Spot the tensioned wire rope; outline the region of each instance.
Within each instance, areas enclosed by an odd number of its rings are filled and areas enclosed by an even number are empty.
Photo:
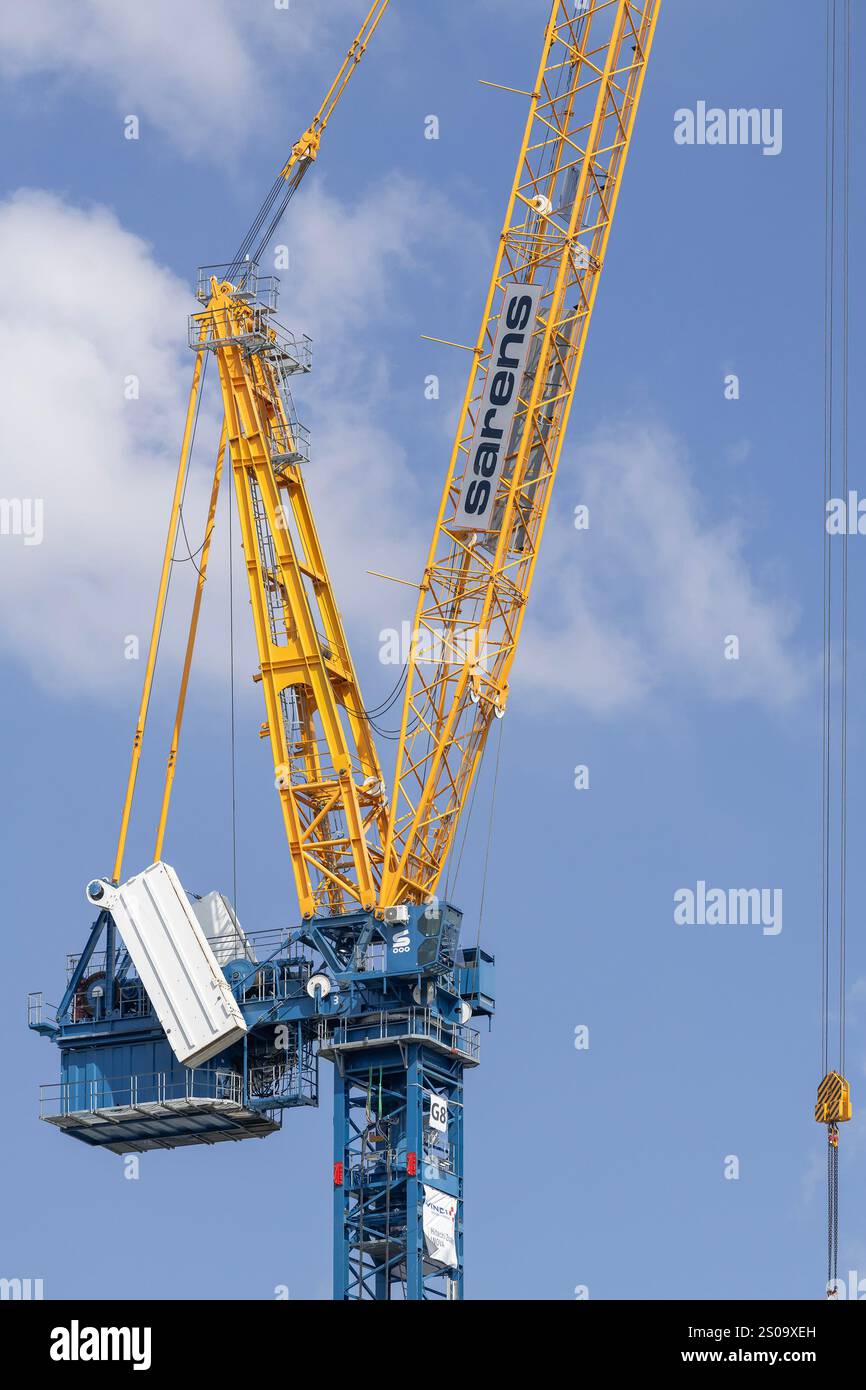
[[[852,0],[844,0],[840,45],[837,0],[828,0],[826,35],[827,50],[824,311],[823,608],[823,652],[821,726],[821,912],[820,1010],[821,1074],[826,1078],[830,1064],[831,979],[834,945],[838,940],[838,1067],[844,1078],[846,1016],[848,675],[849,569],[849,368],[850,184],[852,153]],[[838,1126],[834,1121],[828,1124],[827,1200],[827,1289],[834,1292],[838,1266]],[[834,493],[837,453],[841,459],[841,482],[845,519],[840,573],[835,580],[827,507]],[[834,932],[833,889],[834,828],[838,837],[837,922]],[[838,134],[840,104],[837,69],[843,69],[841,140]],[[841,229],[837,228],[837,188],[841,184]],[[838,651],[838,693],[834,700],[835,647]],[[832,739],[838,705],[838,753]],[[841,330],[836,327],[836,300],[841,308]],[[835,617],[834,594],[839,589],[839,615]],[[837,372],[837,335],[840,339],[841,361]],[[841,240],[841,265],[837,267],[837,240]],[[839,410],[839,441],[834,427]]]

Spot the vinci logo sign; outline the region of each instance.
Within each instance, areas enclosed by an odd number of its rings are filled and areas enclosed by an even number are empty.
[[[475,427],[453,525],[455,529],[482,531],[490,530],[494,499],[502,472],[525,371],[542,287],[534,285],[507,285],[501,308],[498,326],[485,382],[477,408]]]

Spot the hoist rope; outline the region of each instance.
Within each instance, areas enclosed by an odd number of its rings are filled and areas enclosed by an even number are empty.
[[[239,265],[249,258],[252,247],[260,232],[266,218],[285,183],[282,176],[278,176],[274,181],[255,217],[230,265],[230,269]]]
[[[852,0],[845,0],[840,34],[836,0],[828,0],[827,25],[825,232],[823,535],[823,628],[821,800],[821,1073],[826,1080],[830,1069],[831,978],[838,930],[838,1072],[845,1089],[847,870],[847,804],[849,565],[849,362],[850,180],[852,153]],[[838,1110],[825,1112],[828,1136],[827,1205],[828,1294],[835,1295],[838,1255],[839,1198],[838,1187],[838,1118],[849,1118]],[[840,456],[843,527],[840,572],[834,577],[829,505],[836,492],[836,456]],[[832,872],[834,831],[838,838],[838,877]],[[838,650],[838,693],[834,696],[834,647]],[[840,104],[837,88],[840,62],[843,86]],[[838,897],[838,926],[833,902],[834,880]],[[840,224],[837,228],[837,188],[841,196]],[[842,315],[840,329],[836,324],[836,298]],[[839,612],[834,611],[834,595],[838,589]],[[837,240],[840,244],[841,264],[837,264]],[[834,724],[837,729],[838,753],[834,741]],[[839,412],[838,439],[834,425]],[[837,369],[837,345],[841,359]]]
[[[481,875],[481,902],[478,908],[478,932],[475,941],[475,949],[481,949],[481,928],[484,923],[484,903],[487,896],[487,874],[491,860],[491,849],[493,842],[493,818],[496,814],[496,788],[499,784],[499,764],[502,757],[502,727],[506,719],[499,719],[499,736],[496,740],[496,761],[493,767],[493,789],[491,793],[491,812],[489,816],[487,827],[487,847],[484,852],[484,871]]]
[[[842,279],[841,296],[842,318],[841,410],[842,492],[847,509],[849,502],[849,292],[850,186],[852,123],[852,0],[846,0],[844,47],[845,62],[842,239]],[[842,556],[842,650],[840,753],[840,943],[839,966],[839,1053],[841,1074],[845,1073],[847,874],[847,768],[849,568],[849,528],[846,527]]]
[[[832,540],[825,519],[823,540],[824,632],[822,715],[822,935],[822,1076],[827,1074],[829,1063],[829,1013],[831,946],[831,887],[830,870],[832,827],[832,743],[833,585]],[[832,495],[834,474],[833,430],[834,420],[834,364],[836,132],[836,0],[828,0],[825,222],[824,461],[825,505]],[[832,1289],[836,1275],[834,1250],[838,1237],[838,1183],[832,1126],[828,1126],[827,1181],[827,1292]]]
[[[488,872],[494,826],[495,808],[501,758],[501,750],[504,719],[499,721],[499,730],[489,812],[487,840],[483,867],[479,909],[478,926],[476,937],[476,951],[480,946],[480,939],[484,913]],[[452,855],[446,876],[445,897],[450,900],[451,891],[456,892],[463,856],[469,833],[480,778],[475,776],[463,826],[463,833],[456,856]]]
[[[269,242],[281,222],[288,205],[309,165],[309,161],[301,160],[295,167],[291,177],[287,179],[280,175],[275,181],[263,202],[237,253],[227,268],[227,277],[234,282],[240,270],[248,263],[257,265]]]
[[[828,1144],[827,1177],[827,1197],[828,1217],[827,1240],[827,1289],[833,1288],[837,1279],[838,1265],[838,1143],[831,1138]],[[830,1126],[831,1135],[838,1136],[834,1126]]]
[[[194,559],[202,552],[206,543],[206,535],[201,545],[193,554],[186,530],[183,509],[186,498],[191,471],[193,454],[210,354],[205,351],[191,434],[187,468],[179,508],[179,521],[187,551],[186,557],[178,557],[176,553],[177,543],[175,545],[175,552],[172,556],[172,564],[180,564],[191,562],[201,578],[201,572]]]
[[[235,678],[234,610],[233,557],[233,494],[235,485],[232,466],[228,471],[228,568],[229,590],[229,664],[230,686],[230,741],[231,789],[232,858],[233,906],[236,914],[238,910],[237,875],[237,819]]]
[[[463,833],[458,853],[456,858],[452,855],[449,862],[446,876],[445,897],[450,900],[451,891],[456,891],[463,855],[469,833],[478,785],[480,778],[476,776],[473,783],[468,806],[463,825]]]
[[[833,537],[825,523],[823,540],[824,558],[824,635],[822,717],[823,727],[822,774],[822,1070],[826,1074],[830,1058],[830,984],[833,933],[832,914],[832,846],[834,826],[834,765],[835,757],[833,733],[834,711],[833,688],[834,668],[834,594]],[[825,355],[824,455],[825,505],[833,495],[835,478],[835,418],[836,374],[835,345],[837,135],[836,131],[837,85],[837,29],[836,0],[828,0],[827,147],[827,173],[825,219]]]

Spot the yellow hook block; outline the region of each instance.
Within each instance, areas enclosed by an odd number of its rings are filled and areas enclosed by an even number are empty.
[[[850,1120],[852,1115],[849,1082],[836,1071],[830,1071],[819,1085],[814,1117],[817,1122],[827,1124],[835,1124]]]

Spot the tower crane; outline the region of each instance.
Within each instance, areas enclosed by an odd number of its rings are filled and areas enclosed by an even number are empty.
[[[334,1297],[341,1300],[463,1298],[464,1077],[481,1059],[476,1021],[494,1015],[493,958],[479,945],[461,944],[461,911],[437,892],[491,727],[506,714],[512,670],[658,19],[660,0],[552,0],[542,47],[431,546],[421,578],[390,799],[306,492],[307,435],[296,416],[291,387],[311,368],[310,341],[283,328],[275,317],[277,285],[257,264],[292,195],[319,152],[321,137],[390,0],[373,5],[315,120],[296,144],[233,261],[201,271],[190,334],[195,366],[113,872],[86,888],[97,917],[56,1012],[31,997],[31,1025],[60,1046],[62,1081],[43,1093],[43,1116],[73,1137],[117,1153],[268,1136],[293,1106],[318,1104],[319,1062],[334,1063]],[[301,915],[298,927],[246,934],[222,893],[191,898],[162,856],[188,684],[225,459],[229,460],[256,637],[265,721]],[[124,854],[204,370],[211,355],[218,366],[223,420],[151,866],[124,880]]]

